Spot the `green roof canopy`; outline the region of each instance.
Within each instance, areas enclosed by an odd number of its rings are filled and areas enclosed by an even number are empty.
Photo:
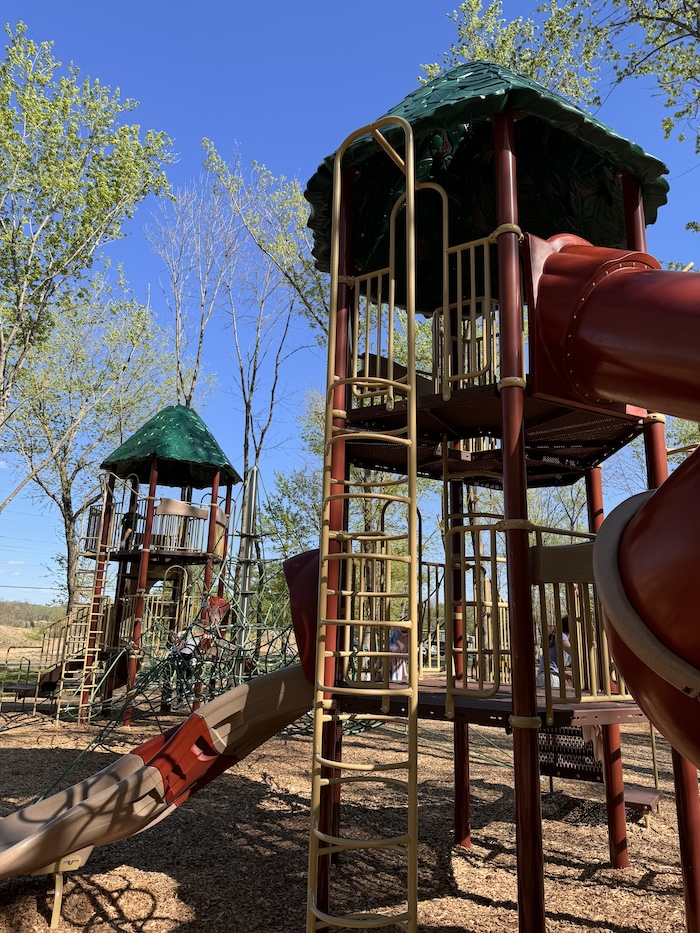
[[[573,233],[601,246],[622,247],[626,244],[622,193],[617,176],[622,170],[632,173],[642,184],[646,223],[654,223],[658,208],[665,203],[669,185],[661,176],[668,171],[665,165],[559,95],[501,65],[477,61],[446,72],[412,92],[386,115],[404,117],[414,128],[417,180],[437,182],[448,192],[451,246],[488,236],[496,227],[492,137],[490,118],[505,111],[517,111],[516,140],[520,225],[523,230],[545,238],[561,232]],[[343,167],[353,167],[352,252],[357,272],[369,272],[388,265],[388,226],[391,207],[405,187],[403,175],[369,135],[355,141],[344,156]],[[418,309],[429,314],[440,302],[437,273],[430,275],[440,256],[438,198],[431,191],[417,193],[418,278]],[[314,256],[319,270],[330,271],[331,204],[334,154],[325,159],[309,182],[305,195],[311,206],[309,225],[315,237]],[[403,131],[393,127],[382,130],[399,152],[403,151]]]
[[[200,488],[211,486],[216,471],[221,469],[222,477],[237,484],[241,479],[199,415],[193,409],[180,405],[167,407],[153,417],[102,462],[101,468],[108,470],[123,478],[135,473],[140,482],[149,482],[151,462],[155,456],[158,462],[158,481],[160,485]]]

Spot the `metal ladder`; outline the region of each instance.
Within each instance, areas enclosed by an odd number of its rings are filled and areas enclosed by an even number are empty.
[[[330,928],[375,929],[389,926],[415,933],[417,926],[417,718],[420,626],[417,604],[418,585],[416,381],[414,314],[415,246],[414,194],[416,185],[411,127],[401,119],[387,118],[350,135],[337,154],[335,170],[327,413],[325,440],[324,505],[321,545],[316,690],[315,696],[307,932]],[[343,152],[354,139],[369,133],[406,176],[406,190],[393,211],[391,224],[405,223],[407,284],[406,337],[407,359],[394,370],[394,334],[399,317],[393,303],[395,274],[393,254],[387,268],[349,280],[341,266],[339,239]],[[400,448],[406,466],[402,476],[345,470],[345,454],[350,445],[370,439]],[[393,729],[385,748],[371,751],[359,746],[343,758],[337,737],[348,719],[380,721]],[[347,423],[347,409],[380,404],[391,410],[398,401],[406,410],[399,426],[378,435]],[[349,864],[361,862],[359,882],[353,873],[354,908],[334,902],[331,866],[340,856]],[[337,810],[341,790],[367,805],[358,824],[341,829]],[[396,808],[398,829],[384,835],[376,832],[376,807]],[[373,698],[379,706],[376,712],[341,712],[338,701],[352,697]],[[405,156],[400,155],[380,130],[389,123],[402,129]],[[346,365],[337,366],[336,344],[347,333],[350,345]],[[389,892],[374,882],[379,872],[387,872],[395,881]],[[382,515],[394,510],[390,531],[383,528]],[[391,706],[398,699],[403,710]]]
[[[80,603],[68,619],[63,650],[62,671],[57,692],[56,717],[67,706],[77,705],[78,717],[82,722],[91,719],[92,709],[102,678],[102,666],[100,655],[105,633],[104,627],[107,605],[98,588],[103,592],[109,559],[112,528],[105,528],[107,493],[106,483],[102,481],[86,498],[93,503],[84,513],[76,578]],[[106,532],[104,546],[102,542],[103,532]],[[99,560],[102,555],[102,566]]]

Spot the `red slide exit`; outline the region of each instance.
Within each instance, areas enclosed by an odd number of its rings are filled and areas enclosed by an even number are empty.
[[[576,237],[562,236],[546,242],[534,240],[530,243],[535,311],[531,318],[531,374],[534,393],[588,407],[604,407],[610,403],[631,404],[700,422],[700,275],[662,271],[656,261],[646,253],[592,247]],[[653,494],[625,504],[605,521],[596,546],[596,582],[607,619],[611,647],[624,678],[643,711],[683,755],[700,768],[700,624],[700,450],[689,457]]]

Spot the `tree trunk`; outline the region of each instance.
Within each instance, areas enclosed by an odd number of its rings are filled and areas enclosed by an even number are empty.
[[[62,515],[66,547],[66,572],[67,606],[68,613],[72,612],[77,606],[80,595],[78,579],[78,572],[79,550],[77,528],[77,517],[73,508],[72,497],[69,480],[60,469],[62,487],[60,505]]]

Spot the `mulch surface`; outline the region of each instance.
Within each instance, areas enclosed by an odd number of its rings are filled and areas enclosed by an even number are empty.
[[[305,927],[311,741],[308,734],[293,732],[276,737],[219,778],[156,827],[122,842],[95,849],[85,867],[66,877],[60,931],[99,933],[300,933]],[[628,810],[629,869],[610,869],[604,791],[600,785],[554,780],[555,793],[550,795],[548,779],[542,779],[542,797],[547,929],[559,933],[673,933],[686,930],[669,746],[661,738],[657,742],[663,803],[647,829],[642,818]],[[499,730],[471,727],[472,847],[467,850],[452,845],[453,771],[450,725],[431,723],[420,729],[419,792],[419,928],[422,933],[495,933],[518,930],[512,756],[511,739]],[[0,816],[8,814],[49,788],[93,740],[98,727],[55,726],[49,717],[26,721],[19,717],[0,733]],[[366,899],[395,911],[403,901],[401,886],[379,852],[370,860],[347,858],[333,870],[333,904],[339,911],[359,909]],[[49,929],[53,881],[45,877],[14,877],[0,882],[0,933],[41,933]],[[401,808],[362,799],[356,789],[345,797],[342,831],[350,835],[366,826],[369,806],[372,833],[400,833],[404,818]],[[154,734],[152,722],[113,732],[108,743],[83,756],[62,787],[93,773]],[[648,730],[623,726],[624,777],[629,782],[654,786]],[[344,739],[345,755],[380,756],[393,737],[377,729]]]

